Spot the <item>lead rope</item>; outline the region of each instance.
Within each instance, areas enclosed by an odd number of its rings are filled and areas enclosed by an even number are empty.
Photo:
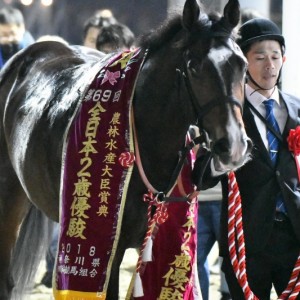
[[[236,277],[242,289],[245,296],[245,300],[259,300],[252,291],[247,280],[245,247],[243,227],[242,216],[241,198],[238,185],[233,171],[228,174],[228,192],[229,190],[228,199],[228,242],[230,258]],[[300,253],[299,255],[291,275],[288,285],[278,299],[279,300],[295,300],[300,292]],[[238,245],[238,256],[236,249]]]
[[[236,277],[240,285],[243,290],[246,300],[258,300],[258,299],[251,290],[247,280],[245,248],[242,217],[241,199],[238,186],[236,180],[234,172],[230,172],[228,175],[229,192],[228,199],[228,242],[230,258]],[[236,244],[236,239],[237,237],[238,251],[238,255],[237,257]]]
[[[167,204],[164,202],[159,202],[157,197],[149,190],[148,194],[144,194],[143,199],[144,202],[148,202],[147,219],[147,231],[142,245],[140,251],[136,269],[136,275],[134,287],[133,292],[133,297],[140,297],[144,296],[144,294],[140,275],[143,273],[142,266],[143,268],[143,263],[147,262],[152,261],[152,247],[153,243],[152,236],[155,224],[162,224],[168,219]],[[154,214],[152,218],[152,209],[155,205],[156,209]]]

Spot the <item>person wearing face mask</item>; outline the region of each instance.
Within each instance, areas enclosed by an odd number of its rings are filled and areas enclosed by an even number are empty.
[[[240,207],[234,205],[234,211],[242,212],[242,220],[236,212],[234,219],[231,208],[235,182],[232,178],[232,173],[223,174],[219,171],[217,162],[212,159],[206,172],[202,179],[202,186],[206,188],[211,187],[221,180],[223,195],[221,218],[220,254],[223,258],[222,270],[225,274],[232,300],[252,299],[269,300],[273,286],[278,296],[283,295],[281,299],[287,299],[290,294],[294,294],[292,299],[300,299],[298,288],[300,284],[299,272],[300,258],[300,156],[298,141],[300,137],[300,99],[283,92],[278,88],[282,67],[285,61],[285,40],[276,24],[267,19],[255,18],[245,23],[240,27],[238,43],[248,61],[248,69],[246,74],[245,99],[243,118],[247,134],[254,144],[250,161],[235,172],[235,178],[238,186],[241,203]],[[202,161],[201,157],[195,164],[193,176],[194,182],[198,182],[200,176],[197,170],[201,165]],[[229,226],[236,220],[235,228]],[[244,242],[238,243],[241,239],[243,232]],[[237,256],[233,255],[236,248]],[[236,230],[236,235],[231,234]]]
[[[32,36],[25,28],[24,19],[22,13],[18,9],[11,7],[5,7],[0,10],[0,70],[8,60],[15,54],[20,50],[35,42]]]

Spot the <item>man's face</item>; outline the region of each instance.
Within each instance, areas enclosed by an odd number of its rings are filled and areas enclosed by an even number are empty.
[[[98,27],[90,27],[87,32],[86,37],[85,37],[83,45],[91,48],[96,49],[96,45],[97,37],[100,31],[100,28]]]
[[[278,41],[272,40],[264,40],[253,43],[250,49],[246,55],[248,62],[248,70],[251,76],[256,83],[261,87],[265,89],[270,90],[276,85],[280,70],[284,61],[282,54],[281,46]],[[252,88],[257,89],[257,86],[253,82],[249,80],[249,84]]]
[[[0,24],[0,45],[15,44],[19,44],[23,37],[25,31],[24,26],[20,25],[21,26],[14,24]]]

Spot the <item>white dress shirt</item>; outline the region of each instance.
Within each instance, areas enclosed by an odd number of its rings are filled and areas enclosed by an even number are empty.
[[[275,100],[273,109],[274,111],[274,115],[279,126],[281,133],[282,133],[287,120],[287,116],[288,116],[286,107],[282,100],[280,100],[279,93],[277,86],[276,85],[274,92],[270,98]],[[245,91],[246,96],[248,100],[257,110],[264,118],[266,115],[266,110],[263,101],[268,100],[268,99],[258,92],[256,92],[253,88],[246,84]],[[268,149],[267,133],[267,129],[265,124],[253,111],[254,118],[257,128],[266,147]]]

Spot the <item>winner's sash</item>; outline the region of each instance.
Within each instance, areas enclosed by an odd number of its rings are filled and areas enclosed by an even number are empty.
[[[56,263],[56,274],[54,282],[54,295],[57,300],[65,300],[106,299],[106,294],[111,268],[118,242],[128,186],[133,168],[134,154],[130,112],[132,96],[136,80],[144,56],[138,49],[131,52],[127,51],[111,58],[105,66],[99,70],[91,84],[83,96],[82,101],[74,115],[65,143],[61,181],[61,205],[59,245]]]

